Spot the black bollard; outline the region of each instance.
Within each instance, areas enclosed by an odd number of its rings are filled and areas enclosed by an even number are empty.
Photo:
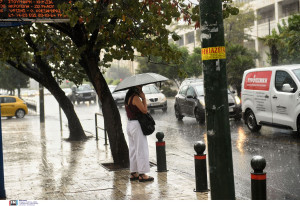
[[[167,170],[166,161],[165,142],[164,140],[163,142],[164,134],[163,132],[157,132],[156,134],[156,138],[159,140],[156,143],[156,147],[157,165],[157,172],[165,172],[169,170]]]
[[[194,154],[195,164],[195,171],[196,185],[196,189],[194,189],[194,192],[204,192],[208,191],[207,177],[206,158],[206,154],[203,154],[206,148],[205,144],[201,141],[198,141],[194,146],[194,150],[195,150],[197,154],[195,156]]]
[[[254,156],[251,161],[251,166],[254,171],[255,172],[251,172],[251,196],[252,200],[266,200],[266,173],[262,171],[264,170],[266,166],[266,162],[264,158],[261,156]]]

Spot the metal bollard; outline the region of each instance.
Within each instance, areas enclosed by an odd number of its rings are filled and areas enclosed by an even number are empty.
[[[156,147],[157,165],[157,172],[167,172],[166,159],[165,145],[165,141],[163,141],[164,135],[164,133],[162,132],[157,132],[156,134],[156,138],[159,140],[156,143]]]
[[[194,150],[195,150],[197,154],[195,156],[194,154],[195,164],[195,171],[196,185],[196,189],[194,189],[194,192],[204,192],[208,191],[207,177],[206,158],[206,154],[203,154],[206,148],[206,147],[204,143],[205,142],[199,141],[194,145]]]
[[[251,196],[252,200],[266,200],[266,173],[264,172],[263,171],[266,166],[266,160],[261,156],[254,156],[251,161],[251,166],[254,171],[255,172],[251,172]]]

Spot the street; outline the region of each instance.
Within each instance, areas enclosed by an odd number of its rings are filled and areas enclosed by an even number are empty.
[[[266,159],[267,165],[264,171],[267,173],[267,199],[273,199],[280,200],[287,199],[300,200],[300,138],[291,131],[272,128],[267,127],[263,127],[259,133],[254,134],[250,132],[242,120],[237,122],[230,119],[234,173],[235,189],[237,199],[251,199],[251,190],[250,173],[252,170],[250,164],[251,158],[256,155],[261,155]],[[168,98],[168,110],[166,114],[161,111],[156,111],[152,115],[156,122],[156,132],[164,132],[166,145],[167,167],[170,170],[175,170],[185,176],[192,179],[195,177],[194,170],[194,144],[200,140],[206,142],[206,134],[204,125],[199,125],[194,118],[183,117],[183,121],[177,121],[174,114],[174,98]],[[95,135],[95,113],[99,112],[98,104],[85,104],[81,103],[80,105],[75,104],[75,109],[82,123],[84,129],[88,135]],[[52,95],[45,95],[45,112],[46,118],[57,119],[57,129],[59,129],[59,109],[58,104]],[[124,107],[119,109],[123,126],[123,131],[126,137],[126,126],[127,120]],[[149,147],[154,148],[156,140],[154,133],[148,137]],[[63,130],[67,130],[67,121],[62,111]],[[150,153],[150,161],[156,163],[156,153]],[[104,133],[99,130],[100,144],[104,143]],[[104,124],[99,116],[98,125]],[[30,118],[31,115],[37,115],[32,113],[24,118]],[[38,103],[38,96],[36,100]]]

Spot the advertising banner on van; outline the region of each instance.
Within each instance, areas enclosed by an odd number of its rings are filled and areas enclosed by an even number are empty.
[[[260,71],[256,72],[251,72],[247,74],[244,83],[244,89],[255,90],[269,91],[270,83],[271,79],[272,71]]]

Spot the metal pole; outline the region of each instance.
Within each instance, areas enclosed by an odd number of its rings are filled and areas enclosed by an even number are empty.
[[[105,145],[108,145],[107,140],[107,133],[105,124],[105,120],[104,123],[104,129],[105,141]]]
[[[59,112],[60,126],[60,131],[63,131],[62,124],[62,117],[61,108],[59,105]]]
[[[40,108],[40,121],[41,123],[45,122],[45,118],[44,105],[44,90],[42,85],[40,83],[39,86],[39,92]]]
[[[3,154],[2,137],[2,132],[1,115],[1,103],[0,106],[0,198],[6,198],[6,195],[4,181],[4,169]]]
[[[206,114],[208,154],[211,190],[211,200],[231,200],[235,199],[235,194],[233,170],[232,153],[229,119],[227,85],[226,66],[226,58],[224,38],[224,32],[222,10],[222,0],[200,0],[200,12],[202,51],[202,56],[204,76],[205,101],[206,109]]]
[[[208,191],[207,176],[206,158],[206,154],[204,154],[206,147],[204,143],[205,142],[199,141],[198,143],[194,145],[194,150],[195,150],[197,154],[195,156],[194,154],[195,167],[195,171],[196,187],[195,192],[204,192]]]
[[[95,123],[96,137],[97,142],[98,140],[98,132],[97,119],[97,113],[95,113]]]
[[[165,145],[165,141],[163,141],[164,135],[164,133],[162,132],[157,132],[156,134],[156,138],[159,140],[156,143],[156,148],[157,166],[157,172],[167,172],[166,156]]]
[[[253,170],[253,172],[251,172],[251,196],[252,200],[265,200],[267,199],[266,184],[266,173],[264,172],[263,171],[266,166],[266,160],[261,156],[254,156],[251,161],[251,166]]]

